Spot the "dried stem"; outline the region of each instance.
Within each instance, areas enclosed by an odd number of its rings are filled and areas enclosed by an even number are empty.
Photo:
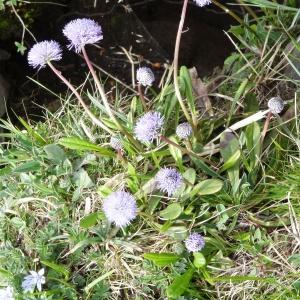
[[[149,110],[146,103],[143,92],[141,84],[139,82],[138,87],[138,91],[141,102],[145,110],[146,111],[148,111]]]
[[[50,67],[55,74],[60,78],[73,93],[75,95],[87,114],[90,118],[94,124],[100,127],[106,131],[111,134],[113,134],[113,132],[96,117],[90,110],[85,103],[80,95],[72,84],[63,76],[61,72],[54,67],[51,62],[48,62],[49,67]]]
[[[85,60],[92,75],[97,87],[104,105],[110,118],[112,119],[118,128],[123,134],[127,136],[127,137],[137,149],[141,149],[140,145],[139,144],[133,137],[118,121],[110,107],[109,103],[102,85],[100,82],[98,77],[90,60],[84,47],[81,48]]]
[[[265,136],[269,127],[270,121],[272,114],[272,112],[269,112],[266,119],[261,135],[261,144],[263,143]]]
[[[195,125],[191,120],[191,118],[187,109],[185,106],[183,99],[181,95],[180,90],[178,79],[178,69],[179,51],[181,39],[182,32],[184,24],[187,9],[188,1],[189,0],[184,0],[183,6],[182,9],[181,17],[178,28],[176,39],[174,54],[174,67],[173,76],[175,93],[180,105],[183,112],[188,122],[195,127],[196,127],[196,123]]]

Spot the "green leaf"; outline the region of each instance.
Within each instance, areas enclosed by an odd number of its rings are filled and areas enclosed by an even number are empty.
[[[19,117],[18,118],[20,122],[26,129],[29,134],[38,142],[43,145],[47,144],[46,143],[46,140],[38,133],[32,128],[31,127],[23,118]]]
[[[47,266],[56,271],[59,273],[63,274],[65,277],[66,278],[70,277],[69,276],[69,270],[63,265],[59,265],[55,263],[49,261],[43,260],[45,261],[41,261],[42,264]]]
[[[194,269],[192,268],[190,268],[182,275],[176,277],[172,284],[167,288],[167,293],[168,297],[172,298],[176,298],[175,299],[181,296],[185,291],[188,287],[193,275],[194,271]]]
[[[239,142],[233,133],[229,132],[225,132],[221,137],[220,142],[220,152],[225,162],[228,160],[240,149]],[[236,192],[238,188],[239,184],[239,165],[237,161],[234,166],[227,170],[228,175],[231,185],[236,189],[232,192]]]
[[[180,72],[181,86],[185,87],[184,88],[184,93],[186,97],[189,107],[193,114],[195,114],[196,110],[195,105],[195,99],[193,93],[193,89],[192,82],[191,78],[190,73],[187,67],[183,66],[180,68]]]
[[[36,171],[40,169],[40,163],[38,161],[32,160],[33,161],[29,161],[17,167],[12,171],[16,173],[28,172],[32,172]]]
[[[106,278],[113,274],[115,271],[116,270],[111,270],[100,276],[87,285],[84,289],[85,292],[88,293],[90,289],[91,289],[100,282],[102,281]]]
[[[184,172],[183,177],[183,178],[187,180],[189,183],[194,184],[196,179],[196,173],[195,169],[191,168],[189,168]]]
[[[180,259],[180,256],[177,255],[172,253],[147,253],[143,254],[144,259],[145,258],[152,261],[155,265],[161,267],[169,265],[173,263],[174,263]]]
[[[169,148],[170,152],[177,164],[182,165],[182,154],[181,150],[174,146],[170,144],[169,143]],[[177,139],[175,137],[171,136],[170,138],[169,136],[169,141],[170,140],[176,144],[178,143]]]
[[[239,149],[226,160],[222,167],[221,166],[220,172],[222,172],[235,166],[235,165],[238,161],[241,155],[241,151]]]
[[[25,55],[24,54],[27,49],[26,45],[25,47],[23,43],[18,43],[20,42],[15,41],[15,45],[17,48],[17,52],[21,53],[21,55]]]
[[[8,167],[0,168],[0,176],[5,176],[11,173],[12,171],[11,167],[10,166],[6,166]]]
[[[199,158],[194,158],[196,157],[192,156],[191,159],[198,169],[202,170],[204,173],[212,177],[215,177],[222,178],[221,176],[212,169],[204,162]]]
[[[46,152],[47,156],[48,159],[58,164],[63,162],[66,158],[66,157],[65,153],[63,149],[57,145],[53,144],[49,144],[44,147],[44,151]]]
[[[172,226],[164,233],[170,236],[174,239],[180,241],[182,241],[187,237],[188,233],[188,229],[184,226]]]
[[[104,156],[108,156],[111,157],[115,156],[114,152],[106,148],[96,145],[85,140],[83,140],[77,137],[64,137],[66,138],[62,138],[59,140],[59,144],[65,147],[73,150],[90,151],[94,151]]]
[[[94,184],[87,172],[83,169],[82,168],[75,172],[72,178],[75,184],[78,188],[89,188],[93,186]]]
[[[289,262],[296,268],[300,266],[300,254],[294,253],[296,254],[291,255],[288,259],[288,263]]]
[[[221,190],[223,186],[223,181],[222,181],[218,179],[209,179],[202,181],[196,185],[193,189],[191,193],[191,196],[195,196],[196,194],[203,195],[207,195],[214,194]]]
[[[171,203],[166,209],[162,210],[159,214],[163,219],[169,220],[173,220],[177,218],[182,212],[183,209],[182,208],[180,204],[176,203]]]
[[[260,154],[261,149],[260,138],[261,136],[260,127],[257,122],[255,122],[247,126],[245,133],[246,137],[246,143],[249,153],[250,166],[252,170],[258,163],[258,158]]]
[[[84,217],[80,220],[80,227],[87,229],[91,227],[92,227],[97,224],[98,220],[100,220],[104,219],[104,214],[101,212],[94,212],[96,213],[92,213]]]
[[[206,264],[206,260],[204,256],[201,252],[195,252],[193,253],[194,259],[193,263],[196,268],[201,268],[205,266]]]
[[[296,280],[295,283],[294,281],[292,285],[293,287],[297,292],[298,293],[300,293],[300,280]]]

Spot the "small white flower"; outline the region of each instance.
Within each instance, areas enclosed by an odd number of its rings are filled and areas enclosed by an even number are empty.
[[[110,145],[113,149],[118,150],[122,150],[123,147],[122,142],[117,136],[112,136],[110,139]]]
[[[41,293],[42,288],[42,284],[45,284],[45,276],[43,276],[44,274],[44,268],[43,268],[37,272],[33,271],[30,271],[30,275],[25,276],[25,277],[22,283],[22,287],[25,293],[26,292],[33,292],[36,286],[39,292],[40,291]]]
[[[8,287],[0,289],[0,299],[7,300],[14,300],[13,291],[12,287],[8,286]]]
[[[279,97],[272,97],[268,102],[268,107],[273,114],[278,114],[282,112],[284,108],[284,101]]]
[[[186,139],[191,136],[191,135],[193,131],[191,125],[189,123],[185,122],[186,123],[182,123],[177,126],[176,131],[177,136],[182,139]]]
[[[197,6],[202,7],[203,7],[212,3],[211,0],[193,0],[195,1]]]
[[[137,69],[136,75],[138,83],[144,86],[152,86],[153,82],[155,81],[155,77],[153,72],[150,68],[146,67],[141,67]]]

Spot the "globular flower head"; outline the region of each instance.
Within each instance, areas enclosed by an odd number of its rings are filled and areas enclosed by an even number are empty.
[[[275,113],[278,114],[282,112],[284,108],[284,101],[279,97],[272,97],[268,102],[268,107],[273,114]]]
[[[113,149],[118,150],[122,150],[123,148],[123,146],[121,140],[116,136],[112,136],[110,139],[110,145]]]
[[[45,283],[44,269],[43,268],[37,272],[35,271],[30,271],[30,275],[25,276],[25,277],[22,283],[22,287],[25,293],[26,292],[33,292],[36,286],[39,292],[41,292],[42,288],[42,284],[46,284]]]
[[[191,252],[197,252],[203,249],[205,242],[202,236],[198,233],[192,233],[184,242],[187,250]]]
[[[146,67],[141,67],[137,69],[137,71],[136,75],[138,83],[143,85],[144,86],[152,86],[153,82],[155,81],[155,77],[154,74],[150,68]]]
[[[187,139],[190,135],[191,137],[191,135],[193,131],[191,125],[189,123],[185,122],[186,123],[182,123],[177,126],[176,131],[177,136],[182,139]]]
[[[197,6],[202,7],[206,6],[207,5],[211,4],[211,0],[193,0],[195,1]]]
[[[137,206],[135,198],[130,193],[123,191],[112,192],[104,201],[103,204],[103,210],[106,216],[109,221],[115,223],[116,226],[123,227],[129,224],[136,217],[137,213]]]
[[[155,177],[158,188],[162,191],[167,193],[169,195],[167,196],[172,196],[181,185],[183,181],[181,174],[175,169],[173,168],[163,168],[157,172],[156,177]]]
[[[62,59],[62,50],[59,44],[55,41],[49,40],[51,41],[43,41],[35,44],[30,50],[28,54],[28,64],[34,68],[41,68],[45,67],[48,62],[53,61],[58,61]]]
[[[0,299],[7,300],[14,300],[13,291],[12,287],[8,286],[8,287],[0,289]]]
[[[156,139],[159,135],[161,130],[164,123],[164,119],[159,112],[148,112],[138,120],[134,129],[134,133],[137,139],[142,142],[152,142],[155,137]]]
[[[74,48],[76,52],[80,52],[83,47],[88,44],[93,44],[103,39],[102,29],[100,25],[95,21],[91,19],[86,18],[77,19],[73,20],[66,24],[63,30],[63,34],[66,36],[70,43],[69,45],[69,49]]]

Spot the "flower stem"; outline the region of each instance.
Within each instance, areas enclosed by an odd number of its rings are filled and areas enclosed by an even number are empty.
[[[194,127],[197,125],[193,123],[186,107],[185,106],[183,99],[181,95],[180,90],[178,79],[178,69],[179,51],[181,39],[182,32],[184,24],[187,9],[188,1],[189,0],[184,0],[183,6],[182,9],[181,17],[178,28],[176,39],[174,54],[174,64],[173,77],[175,93],[180,105],[183,112],[188,122]]]
[[[109,103],[102,85],[100,82],[98,77],[90,60],[84,47],[82,47],[82,51],[84,58],[91,73],[95,82],[99,92],[104,105],[110,118],[112,119],[120,131],[127,136],[127,137],[137,149],[141,150],[141,148],[139,144],[133,137],[118,121],[110,107]]]
[[[107,237],[107,240],[110,240],[117,235],[117,234],[120,229],[120,227],[116,226],[112,228],[111,228],[109,233]]]
[[[269,112],[266,119],[261,135],[261,138],[260,142],[262,145],[266,134],[269,127],[270,120],[272,115],[272,112]]]
[[[259,38],[257,34],[254,29],[249,26],[249,25],[244,22],[242,18],[240,18],[237,14],[221,3],[217,0],[211,0],[213,4],[214,4],[224,11],[224,12],[228,14],[236,20],[239,24],[244,26],[249,30],[257,37]]]
[[[139,82],[138,87],[138,92],[140,99],[145,111],[148,111],[148,108],[146,103],[145,100],[143,93],[141,84]]]
[[[216,0],[211,0],[213,4],[214,4],[220,8],[226,13],[230,15],[232,17],[239,23],[242,25],[245,25],[243,20],[235,13],[227,7],[222,4]]]
[[[96,117],[90,110],[85,103],[80,95],[72,84],[63,76],[61,72],[54,67],[51,62],[48,62],[48,65],[52,70],[63,82],[73,93],[75,95],[79,102],[82,106],[87,114],[90,118],[94,124],[100,127],[106,131],[111,134],[113,134],[113,132]]]

